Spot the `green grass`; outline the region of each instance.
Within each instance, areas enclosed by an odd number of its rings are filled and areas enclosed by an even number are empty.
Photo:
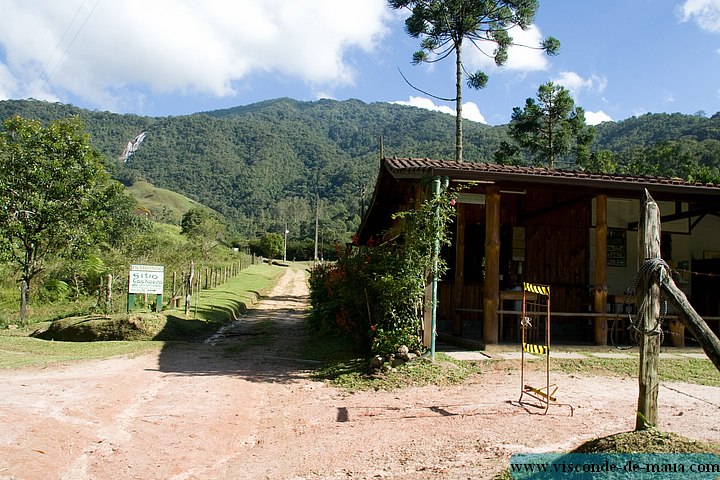
[[[442,353],[437,353],[435,362],[425,358],[418,358],[385,372],[370,372],[369,361],[361,352],[356,344],[345,339],[332,336],[313,337],[312,344],[303,351],[304,358],[322,360],[324,364],[313,372],[313,378],[326,381],[335,386],[351,392],[373,390],[397,390],[408,387],[430,385],[446,386],[460,384],[483,369],[483,363],[457,361]]]
[[[711,386],[720,386],[720,373],[710,360],[689,358],[683,359],[670,359],[662,358],[659,364],[659,379],[664,382],[675,381]],[[616,359],[592,357],[582,359],[552,359],[552,370],[567,373],[586,375],[612,375],[632,377],[638,377],[639,358],[625,359]]]
[[[239,275],[231,279],[227,282],[212,289],[202,290],[196,305],[196,301],[193,296],[189,317],[213,323],[221,324],[238,317],[256,304],[271,288],[275,283],[280,275],[285,271],[285,267],[271,266],[267,264],[252,265],[246,269]],[[169,315],[184,316],[184,307],[179,310],[169,310],[165,312]]]
[[[709,453],[720,455],[720,444],[712,442],[704,442],[689,439],[673,433],[664,432],[654,429],[640,431],[624,432],[589,441],[577,447],[572,453]]]
[[[163,221],[169,221],[179,224],[182,217],[189,209],[198,207],[207,208],[196,202],[180,194],[165,189],[159,188],[145,181],[139,181],[126,189],[130,194],[134,196],[140,205],[152,212],[155,217]]]
[[[121,355],[137,355],[147,352],[160,350],[166,342],[158,341],[139,342],[127,341],[89,342],[52,342],[29,337],[10,337],[2,336],[0,340],[0,369],[13,368],[46,366],[59,363],[82,360],[98,359]]]
[[[184,311],[172,310],[166,312],[166,322],[152,341],[112,341],[70,342],[50,341],[29,337],[34,330],[48,327],[50,322],[38,323],[24,328],[0,330],[0,368],[14,368],[49,365],[53,363],[104,358],[119,355],[131,355],[160,349],[169,341],[196,340],[204,337],[215,331],[224,323],[250,308],[272,287],[283,272],[283,267],[264,265],[253,265],[244,270],[240,275],[213,289],[206,290],[201,294],[196,318],[192,318],[195,311],[191,310],[191,318],[184,318]],[[109,325],[104,325],[98,328],[107,329]],[[269,339],[271,335],[262,335]]]
[[[90,306],[95,303],[95,299],[88,297],[81,297],[80,299],[55,303],[48,303],[40,304],[33,301],[28,307],[26,313],[26,323],[32,325],[42,322],[51,321],[71,316],[84,314],[88,312]],[[19,325],[20,321],[19,306],[19,298],[0,306],[0,330],[9,325]]]

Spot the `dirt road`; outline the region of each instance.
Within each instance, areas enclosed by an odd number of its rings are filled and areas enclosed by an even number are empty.
[[[0,371],[0,479],[345,479],[349,478],[442,479],[490,478],[507,466],[509,456],[516,452],[554,451],[568,448],[590,438],[633,429],[637,385],[634,379],[556,375],[560,398],[576,407],[573,417],[565,407],[552,408],[546,417],[508,403],[518,397],[518,373],[499,361],[475,382],[452,388],[422,387],[394,393],[374,392],[348,394],[308,378],[309,361],[293,356],[292,344],[305,336],[301,321],[308,300],[304,272],[288,269],[270,295],[232,330],[205,345],[178,346],[133,358],[124,357],[39,369]],[[720,389],[675,383],[660,390],[662,428],[694,438],[720,441]],[[272,323],[277,334],[270,345],[258,341],[252,326]]]

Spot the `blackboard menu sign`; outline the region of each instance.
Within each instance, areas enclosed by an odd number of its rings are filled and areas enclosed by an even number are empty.
[[[617,267],[626,267],[627,259],[627,240],[626,236],[627,232],[625,230],[609,229],[607,237],[607,265]]]

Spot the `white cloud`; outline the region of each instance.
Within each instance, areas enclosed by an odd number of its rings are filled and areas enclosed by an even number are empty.
[[[543,38],[541,31],[535,25],[531,25],[526,31],[516,26],[509,31],[516,46],[511,47],[508,52],[508,60],[502,69],[519,72],[539,71],[546,70],[549,66],[549,57],[541,50],[536,49],[541,45]],[[488,54],[492,54],[494,44],[487,42],[478,42],[478,46],[485,49],[485,54],[469,42],[463,42],[464,63],[470,70],[483,69],[494,69],[498,68]]]
[[[607,77],[592,74],[589,78],[584,78],[575,72],[563,71],[552,81],[555,83],[561,85],[567,89],[576,100],[584,90],[591,93],[602,93],[605,89],[607,85]]]
[[[399,101],[389,102],[396,104],[417,107],[432,111],[436,111],[449,114],[456,116],[456,109],[445,105],[435,105],[431,98],[417,97],[411,96],[408,101]],[[463,118],[472,121],[482,123],[487,123],[476,104],[472,102],[463,103]]]
[[[683,4],[676,9],[678,15],[683,22],[692,21],[696,23],[701,29],[715,33],[720,33],[720,0],[686,0]]]
[[[15,79],[8,69],[4,65],[0,64],[0,100],[4,100],[12,98],[13,93],[17,88],[17,83]]]
[[[585,117],[587,125],[596,125],[606,121],[613,121],[613,119],[603,111],[598,111],[596,112],[585,112]]]
[[[117,94],[146,88],[155,93],[196,93],[218,97],[233,95],[252,73],[269,73],[292,77],[318,88],[353,84],[355,73],[347,55],[354,50],[371,52],[388,32],[385,22],[390,14],[384,0],[264,0],[260,2],[173,0],[135,0],[95,2],[66,1],[60,2],[22,2],[11,0],[0,0],[0,51],[5,53],[5,67],[16,84],[9,94],[42,97],[33,91],[52,87],[55,92],[68,92],[106,107],[117,99]],[[0,77],[0,92],[14,82]]]

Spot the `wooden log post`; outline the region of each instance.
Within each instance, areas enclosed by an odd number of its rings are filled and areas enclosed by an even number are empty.
[[[500,260],[500,192],[498,187],[492,186],[486,189],[486,225],[485,248],[485,273],[483,303],[484,310],[483,323],[483,341],[488,344],[495,344],[499,342],[498,316]]]
[[[107,288],[106,286],[105,307],[107,313],[111,312],[113,308],[113,296],[112,292],[113,284],[113,278],[112,274],[107,274],[106,280]]]
[[[194,261],[191,261],[190,266],[190,270],[188,274],[186,282],[185,301],[185,316],[188,317],[190,312],[194,282],[194,274],[195,272]]]
[[[637,305],[641,305],[642,309],[637,313],[643,317],[643,325],[639,326],[646,332],[640,334],[639,385],[639,391],[636,421],[636,430],[644,430],[658,426],[658,398],[659,380],[658,376],[660,341],[660,335],[652,331],[658,322],[660,314],[660,287],[649,278],[641,279],[637,293]],[[642,272],[645,261],[651,259],[659,259],[661,255],[660,243],[661,233],[661,222],[659,208],[646,189],[642,203],[638,236],[639,248],[638,262],[641,262],[638,269]]]
[[[172,291],[171,295],[170,302],[169,301],[171,307],[176,307],[174,298],[177,294],[177,272],[173,270],[172,283]]]
[[[20,323],[22,326],[26,325],[27,302],[28,292],[28,285],[27,280],[23,279],[20,285]]]
[[[464,204],[458,202],[457,206],[456,223],[456,254],[454,278],[453,291],[453,307],[458,308],[463,306],[464,276],[465,233],[465,216],[466,208]],[[454,309],[452,317],[453,319],[452,332],[454,336],[462,336],[463,328],[462,313]]]
[[[605,314],[607,307],[607,236],[608,232],[607,217],[607,195],[597,195],[596,201],[595,264],[594,313],[604,314],[595,318],[594,323],[594,340],[596,345],[607,345],[608,328]]]

